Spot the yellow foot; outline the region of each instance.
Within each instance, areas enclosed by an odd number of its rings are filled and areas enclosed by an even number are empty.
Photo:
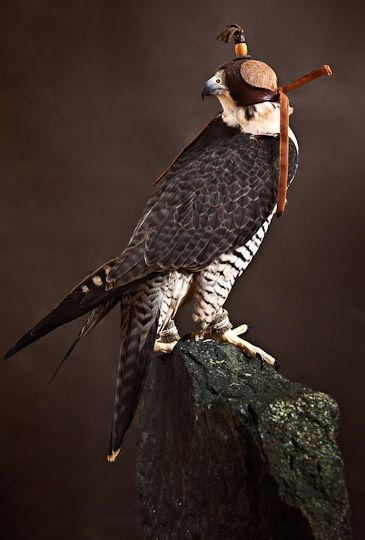
[[[213,334],[214,339],[228,343],[236,347],[241,350],[245,353],[251,358],[256,359],[258,355],[266,362],[273,367],[276,363],[275,359],[270,355],[260,348],[255,346],[247,341],[240,338],[239,336],[247,330],[247,325],[242,325],[234,329],[228,330],[222,334]],[[243,329],[246,327],[246,330]]]
[[[195,332],[194,331],[191,335],[192,340],[196,341],[215,340],[220,340],[218,339],[220,338],[216,336],[221,336],[223,335],[213,331],[209,328],[208,329]],[[232,332],[237,336],[241,335],[247,332],[248,328],[248,324],[243,324],[234,329],[230,330]]]
[[[229,332],[233,333],[235,336],[239,336],[246,333],[248,329],[248,325],[247,324],[243,324],[239,326],[230,330],[226,331],[226,333]]]
[[[177,341],[169,342],[164,342],[156,339],[154,347],[154,352],[163,353],[167,354],[172,352],[174,348],[177,343]]]

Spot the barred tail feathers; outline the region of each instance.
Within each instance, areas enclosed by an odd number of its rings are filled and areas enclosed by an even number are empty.
[[[162,300],[161,286],[164,279],[158,276],[149,279],[139,284],[137,289],[124,293],[121,304],[121,341],[115,404],[108,456],[108,461],[114,461],[119,453],[125,433],[132,421],[140,399],[147,374],[156,337],[159,330],[159,317]]]

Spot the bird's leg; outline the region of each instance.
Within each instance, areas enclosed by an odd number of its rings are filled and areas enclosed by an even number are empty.
[[[197,341],[202,340],[207,340],[216,339],[215,334],[222,334],[227,331],[233,328],[228,316],[228,311],[222,308],[207,328],[203,328],[198,331],[191,334],[193,340]],[[232,330],[237,336],[245,333],[248,329],[248,324],[243,324],[238,327]]]
[[[236,335],[238,336],[246,333],[248,329],[248,324],[243,324],[234,329],[232,324],[229,319],[228,312],[226,309],[221,309],[221,310],[211,323],[208,328],[208,333],[223,334],[228,331],[232,331]]]
[[[275,367],[276,361],[272,356],[249,342],[239,337],[247,331],[248,327],[246,324],[241,325],[236,328],[233,327],[229,320],[227,311],[223,309],[209,327],[207,332],[205,334],[206,339],[208,336],[212,339],[228,343],[243,351],[248,357],[255,359],[260,358],[270,365]]]
[[[158,338],[155,342],[154,349],[155,352],[164,353],[171,353],[174,348],[176,344],[180,339],[180,335],[179,334],[176,326],[174,320],[170,320],[168,324],[166,325],[165,329],[161,331]]]

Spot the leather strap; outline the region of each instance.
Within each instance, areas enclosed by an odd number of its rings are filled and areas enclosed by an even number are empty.
[[[284,213],[286,202],[286,198],[288,174],[288,162],[289,140],[288,132],[289,130],[289,98],[279,89],[280,107],[280,139],[279,162],[279,170],[277,194],[277,210],[276,214],[278,218]]]
[[[279,171],[277,197],[277,211],[276,215],[279,217],[284,213],[286,202],[286,197],[288,174],[288,162],[289,140],[288,134],[289,128],[289,100],[286,93],[312,81],[323,75],[332,76],[332,71],[329,65],[323,65],[321,68],[314,70],[299,78],[283,86],[278,88],[278,92],[280,101],[280,140]]]
[[[323,75],[332,76],[332,71],[329,65],[323,65],[321,68],[314,70],[299,78],[279,88],[282,92],[286,93],[299,87],[310,82]]]

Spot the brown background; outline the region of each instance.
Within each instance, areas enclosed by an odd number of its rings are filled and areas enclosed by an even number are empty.
[[[215,36],[227,23],[238,22],[246,27],[250,51],[276,68],[283,83],[327,62],[336,74],[331,80],[320,80],[292,95],[295,114],[291,120],[301,145],[300,167],[289,195],[290,204],[283,220],[275,221],[259,254],[228,300],[234,322],[251,324],[250,338],[277,355],[284,375],[334,395],[341,407],[341,440],[357,538],[364,537],[364,437],[364,363],[362,341],[364,330],[364,152],[362,136],[364,123],[363,21],[365,13],[361,3],[322,1],[219,1],[151,2],[14,0],[0,3],[0,137],[2,273],[1,350],[5,351],[20,334],[36,322],[84,275],[123,250],[148,195],[152,181],[179,150],[219,108],[216,100],[200,101],[200,88],[219,63],[232,57],[232,49],[215,41]],[[99,540],[134,539],[138,534],[137,500],[134,485],[134,433],[131,429],[118,463],[109,466],[105,459],[113,402],[118,343],[118,313],[113,314],[80,347],[51,387],[48,379],[79,325],[64,327],[0,367],[0,524],[2,537],[9,539]]]

